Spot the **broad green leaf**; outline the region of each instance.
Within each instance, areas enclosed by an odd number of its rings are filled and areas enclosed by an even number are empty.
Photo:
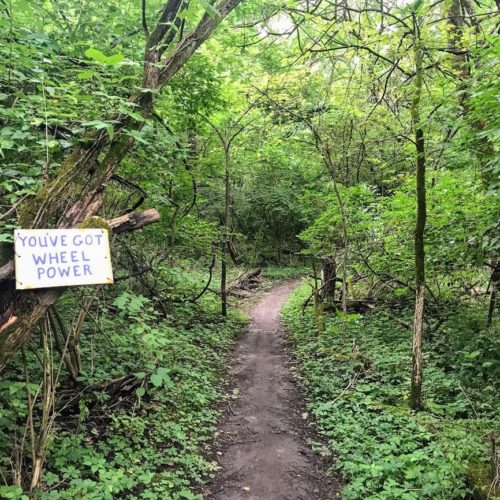
[[[111,65],[115,65],[123,61],[124,57],[123,54],[115,54],[110,56],[106,56],[103,52],[94,48],[90,48],[85,51],[85,55],[90,58],[102,64]]]
[[[95,60],[96,61],[104,64],[105,63],[107,58],[104,54],[104,53],[94,48],[90,48],[85,51],[85,55],[90,58]]]
[[[160,387],[163,383],[163,378],[159,375],[156,373],[151,376],[151,380],[152,384],[156,387]]]
[[[112,140],[114,136],[114,128],[111,122],[105,122],[98,120],[92,120],[94,121],[90,121],[82,123],[83,126],[90,127],[94,128],[98,130],[105,128],[107,130],[110,140]]]
[[[87,71],[82,71],[77,74],[77,78],[80,80],[86,80],[91,78],[95,76],[95,74],[93,71],[85,70]]]
[[[105,63],[109,65],[114,65],[119,63],[123,61],[125,59],[124,58],[123,54],[117,54],[110,56],[106,57]]]
[[[145,140],[142,136],[140,131],[134,130],[128,130],[127,133],[140,143],[145,144],[149,144],[149,142]]]

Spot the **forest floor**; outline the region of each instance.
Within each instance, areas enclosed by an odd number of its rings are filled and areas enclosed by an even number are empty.
[[[307,443],[316,437],[311,423],[307,416],[303,394],[294,382],[293,369],[287,355],[289,348],[279,318],[280,309],[298,282],[289,280],[264,293],[250,312],[251,324],[236,345],[230,374],[233,394],[238,396],[231,404],[219,430],[218,442],[221,470],[208,493],[209,498],[220,500],[259,499],[263,500],[294,499],[325,499],[335,497],[339,486],[327,475],[327,467],[319,454],[311,450]]]

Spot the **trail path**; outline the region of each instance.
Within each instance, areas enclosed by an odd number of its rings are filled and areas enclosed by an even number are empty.
[[[287,346],[279,320],[279,311],[297,282],[289,282],[278,286],[264,295],[251,312],[252,322],[236,348],[234,364],[230,373],[235,387],[239,389],[240,398],[231,403],[231,411],[220,429],[223,454],[219,457],[223,469],[214,483],[211,500],[268,500],[289,499],[320,500],[336,497],[335,487],[327,482],[324,465],[316,453],[312,452],[305,444],[305,435],[312,433],[308,424],[301,416],[304,411],[303,397],[294,383],[286,354]]]

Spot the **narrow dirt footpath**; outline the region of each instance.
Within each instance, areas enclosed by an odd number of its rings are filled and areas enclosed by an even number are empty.
[[[303,397],[293,381],[286,354],[286,343],[279,320],[279,311],[297,282],[287,282],[267,292],[251,312],[252,322],[236,348],[234,364],[230,373],[235,387],[239,390],[240,397],[231,404],[231,410],[219,431],[223,453],[220,459],[222,470],[214,483],[211,498],[215,500],[252,500],[297,499],[312,500],[334,498],[337,490],[326,478],[324,465],[319,457],[305,445],[305,435],[312,433],[302,415],[304,411]]]

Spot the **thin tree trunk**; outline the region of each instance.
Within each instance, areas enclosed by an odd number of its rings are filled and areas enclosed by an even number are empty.
[[[415,410],[420,410],[422,406],[422,390],[423,368],[422,343],[424,332],[425,288],[425,259],[424,238],[426,219],[425,159],[425,151],[424,134],[421,123],[420,112],[420,105],[423,81],[422,68],[423,55],[417,19],[414,13],[414,46],[415,68],[415,93],[411,108],[412,118],[415,133],[416,155],[416,182],[417,212],[415,232],[415,267],[416,293],[412,353],[413,368],[410,398],[410,407]]]
[[[227,261],[229,250],[231,235],[230,236],[232,225],[231,186],[231,172],[232,168],[230,152],[230,145],[228,141],[224,141],[225,182],[225,199],[224,222],[224,240],[222,244],[222,255],[221,278],[221,312],[223,316],[227,316],[227,292],[226,288],[227,274]]]
[[[336,270],[337,272],[337,266],[334,258],[326,258],[321,260],[321,299],[324,300],[329,300],[327,299],[335,300],[335,296],[337,277]]]
[[[336,169],[331,157],[328,145],[323,144],[322,150],[322,154],[333,181],[334,192],[338,202],[341,216],[341,221],[344,249],[341,258],[342,291],[342,295],[341,299],[342,303],[342,310],[344,314],[347,314],[347,274],[348,252],[349,245],[348,236],[348,220],[347,211],[340,192]],[[317,137],[319,137],[319,135],[316,131]]]
[[[31,494],[37,488],[41,478],[43,469],[43,464],[45,459],[47,444],[52,425],[51,419],[54,409],[54,394],[52,364],[52,354],[49,341],[50,325],[47,317],[42,327],[43,366],[43,383],[42,412],[39,429],[39,433],[35,448],[30,489]]]
[[[224,233],[221,248],[222,253],[220,290],[221,294],[221,312],[223,316],[227,316],[227,263],[229,254],[235,260],[233,256],[232,228],[233,222],[232,191],[231,183],[232,165],[230,150],[232,143],[235,139],[244,129],[246,125],[240,125],[241,121],[254,106],[257,103],[252,103],[240,116],[235,122],[223,131],[213,124],[208,118],[201,114],[200,115],[216,133],[220,140],[224,149],[224,166],[225,172],[224,177],[225,191],[224,214],[223,227]],[[234,1],[242,1],[240,0],[231,0]]]
[[[488,312],[487,321],[487,325],[489,328],[492,324],[495,310],[496,306],[496,298],[498,291],[500,287],[500,263],[496,262],[494,265],[490,281],[491,292],[490,297]]]
[[[220,287],[221,297],[221,312],[222,316],[227,317],[227,286],[226,288],[227,282],[227,252],[225,240],[222,244],[222,250],[221,273],[221,283]]]

